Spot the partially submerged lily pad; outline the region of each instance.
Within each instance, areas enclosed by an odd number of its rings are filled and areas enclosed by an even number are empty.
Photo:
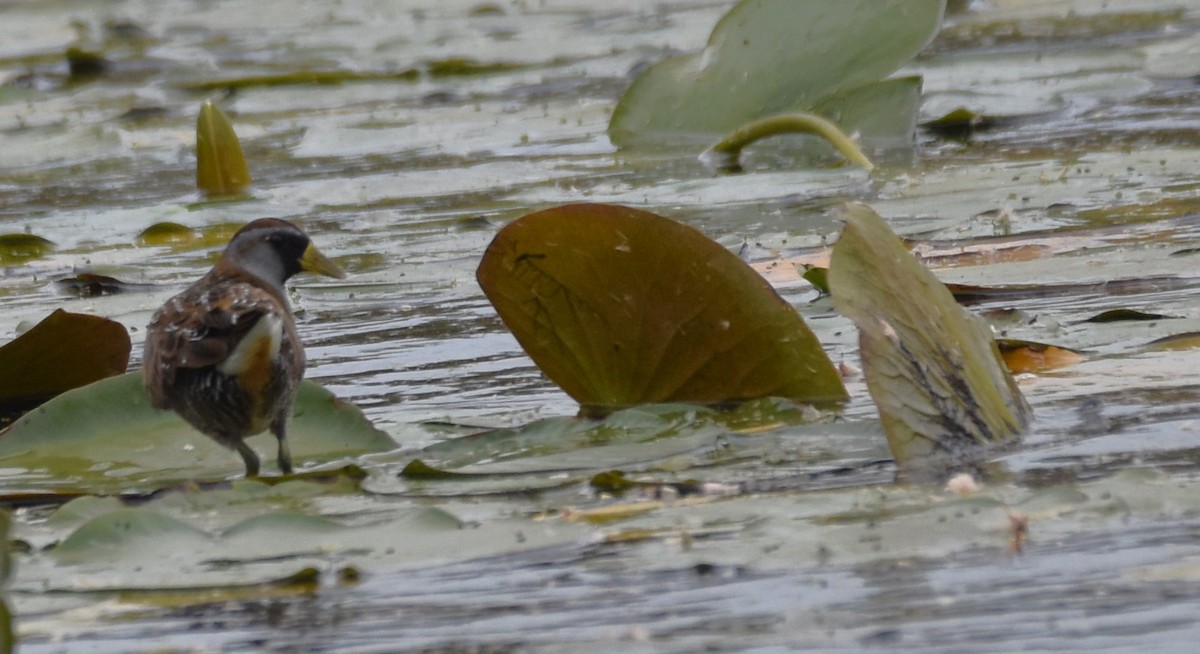
[[[998,339],[997,344],[1008,370],[1013,373],[1044,371],[1069,366],[1087,359],[1086,355],[1080,351],[1060,346],[1017,339]]]
[[[828,278],[835,307],[857,325],[865,379],[876,403],[894,457],[902,467],[970,457],[982,447],[1016,438],[1026,425],[1032,412],[1006,369],[987,323],[961,308],[944,285],[915,259],[881,217],[864,204],[850,204],[844,213],[845,226],[833,251]]]
[[[9,265],[21,263],[43,257],[54,251],[55,245],[52,241],[33,234],[16,233],[0,235],[0,264]]]
[[[782,112],[809,110],[832,96],[880,81],[908,61],[934,37],[941,23],[945,0],[916,0],[885,4],[870,0],[851,0],[833,3],[816,0],[742,0],[717,23],[703,52],[664,60],[642,73],[624,94],[613,114],[608,136],[622,148],[648,139],[723,134],[751,121]],[[913,117],[906,116],[896,122],[910,132]],[[880,108],[894,113],[896,104],[888,101]],[[879,124],[861,117],[860,126]]]
[[[44,488],[81,487],[94,492],[113,492],[173,480],[229,475],[243,468],[238,456],[195,430],[172,412],[159,411],[151,407],[143,389],[140,373],[130,373],[70,391],[28,413],[0,434],[0,466],[25,472],[7,477],[9,487]],[[338,458],[394,449],[395,443],[366,419],[358,408],[337,399],[327,390],[307,380],[301,386],[289,432],[293,457],[301,466],[324,463]],[[267,433],[250,439],[252,447],[265,448],[274,438]]]
[[[617,205],[573,204],[530,214],[500,230],[476,271],[481,286],[503,320],[539,367],[587,410],[604,412],[618,406],[657,402],[715,403],[773,396],[812,402],[844,399],[846,395],[836,370],[798,313],[737,256],[694,229],[651,213]]]
[[[126,371],[131,348],[130,336],[122,324],[100,317],[66,312],[59,309],[0,349],[0,409],[9,411],[43,401],[65,391]]]
[[[153,284],[127,282],[107,275],[89,272],[80,272],[73,276],[55,280],[54,285],[59,291],[82,298],[96,297],[131,292],[142,292],[154,290],[157,286]]]
[[[22,576],[23,590],[33,585],[67,591],[94,590],[177,590],[195,592],[255,585],[320,581],[324,571],[352,564],[357,569],[384,570],[431,565],[478,557],[503,555],[548,546],[582,542],[593,534],[588,527],[561,521],[537,523],[523,518],[502,518],[470,523],[441,508],[405,508],[391,511],[386,520],[350,522],[325,516],[285,510],[260,511],[223,528],[199,526],[196,518],[174,514],[170,507],[150,505],[135,508],[115,507],[97,514],[64,535],[55,548],[28,560]]]

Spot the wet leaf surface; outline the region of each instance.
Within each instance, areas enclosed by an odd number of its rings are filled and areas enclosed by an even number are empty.
[[[585,412],[604,412],[627,405],[662,402],[718,403],[776,396],[800,401],[825,402],[842,400],[846,394],[829,359],[800,316],[742,261],[696,230],[657,215],[627,207],[598,205],[567,205],[524,216],[498,233],[481,262],[478,273],[479,283],[507,325],[544,372],[580,403]]]
[[[923,0],[880,7],[875,3],[854,1],[831,4],[775,0],[747,0],[728,11],[714,29],[703,52],[666,59],[641,73],[622,97],[613,114],[608,133],[617,145],[630,146],[646,140],[726,133],[754,120],[789,111],[807,111],[831,96],[878,82],[909,60],[931,40],[941,23],[945,0]],[[892,115],[892,129],[879,135],[884,138],[911,133],[913,116],[895,116],[895,102],[882,102],[870,109]],[[861,130],[881,123],[858,119],[842,128]],[[868,95],[855,95],[860,113]]]
[[[1075,364],[1086,359],[1086,355],[1078,351],[1049,344],[1012,339],[1000,339],[996,341],[1007,369],[1014,374],[1050,370]]]
[[[859,332],[860,353],[868,386],[877,405],[893,455],[901,465],[922,468],[937,460],[969,460],[981,446],[994,445],[1013,439],[1025,429],[1032,410],[1004,366],[988,325],[959,307],[951,293],[911,255],[879,215],[864,204],[848,205],[843,216],[846,224],[834,248],[828,278],[835,308],[854,322]]]
[[[129,334],[121,324],[104,318],[57,310],[0,349],[0,409],[8,412],[29,407],[61,393],[124,372],[127,366],[132,345]]]
[[[8,599],[22,651],[507,650],[534,651],[703,650],[936,651],[1059,649],[1174,651],[1196,633],[1198,418],[1196,259],[1199,250],[1196,46],[1200,16],[1192,0],[1083,0],[968,3],[895,79],[923,77],[922,122],[963,106],[997,120],[964,143],[919,130],[914,150],[878,156],[870,178],[799,136],[766,140],[743,153],[744,175],[712,177],[691,151],[618,151],[606,135],[613,108],[638,70],[675,52],[696,52],[731,3],[482,3],[475,0],[374,4],[267,1],[239,6],[235,24],[227,5],[165,1],[152,9],[118,0],[100,6],[10,2],[0,20],[0,232],[43,236],[55,247],[4,265],[0,323],[10,334],[59,308],[110,317],[128,327],[137,347],[152,309],[206,270],[235,227],[265,215],[301,222],[353,277],[340,282],[301,280],[289,289],[313,379],[356,404],[398,444],[392,451],[310,463],[313,478],[243,481],[226,458],[200,483],[149,474],[112,480],[113,498],[60,488],[22,494],[15,482],[2,499],[13,506],[14,572]],[[692,225],[764,273],[844,371],[850,400],[836,419],[777,398],[726,411],[648,404],[580,423],[573,400],[544,377],[500,321],[473,279],[482,252],[500,227],[535,209],[583,201],[631,205]],[[804,280],[795,262],[825,266],[840,225],[829,209],[851,199],[871,203],[943,281],[998,291],[972,299],[998,335],[1088,352],[1086,362],[1017,377],[1038,418],[1019,446],[996,457],[975,496],[899,483],[858,365],[855,328]],[[220,98],[254,167],[256,200],[197,203],[193,149],[198,97],[187,84],[315,71],[403,72],[418,78],[248,87]],[[213,542],[161,563],[119,556],[103,570],[54,562],[53,547],[91,520],[122,509],[145,509],[204,532]],[[159,287],[148,293],[71,299],[50,283],[85,270]],[[103,77],[72,83],[63,54],[73,44],[102,54],[113,65]],[[274,530],[319,528],[295,515],[323,519],[329,550],[297,554]],[[427,76],[431,62],[459,60],[520,66],[473,75]],[[1086,324],[1085,318],[1120,307],[1179,319]],[[142,242],[137,234],[165,221],[182,225],[197,240]],[[469,477],[413,481],[398,474],[414,459]],[[590,483],[612,469],[637,485],[618,497]],[[226,529],[263,515],[257,538],[224,540]],[[1029,518],[1021,555],[1013,552],[1011,511]],[[362,549],[337,549],[339,532]],[[673,489],[711,489],[675,498]]]
[[[1099,323],[1103,323],[1123,321],[1151,321],[1176,318],[1180,316],[1171,316],[1162,314],[1150,313],[1126,308],[1124,309],[1112,309],[1101,312],[1087,319],[1086,322]]]
[[[54,251],[55,247],[54,243],[42,237],[31,234],[2,234],[0,238],[0,263],[11,265],[43,257]]]
[[[196,126],[196,146],[197,160],[196,185],[206,195],[219,198],[237,196],[243,193],[252,181],[239,140],[229,119],[221,109],[211,102],[204,102],[201,107]]]
[[[238,456],[196,431],[174,413],[153,409],[144,393],[140,373],[130,373],[75,389],[33,410],[0,433],[0,461],[10,470],[7,487],[31,490],[77,488],[100,494],[151,487],[174,481],[228,475],[242,468]],[[394,448],[394,441],[371,425],[356,408],[337,399],[330,392],[308,381],[302,384],[289,434],[293,456],[300,467]],[[251,438],[251,447],[261,447],[274,437],[267,434]]]

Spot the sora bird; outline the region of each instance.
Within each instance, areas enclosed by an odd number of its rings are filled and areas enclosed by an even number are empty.
[[[261,218],[239,228],[213,268],[184,291],[167,301],[153,316],[147,331],[143,363],[144,383],[153,407],[174,410],[196,429],[243,456],[247,477],[259,475],[259,458],[243,439],[269,429],[278,440],[278,466],[285,475],[293,471],[286,431],[305,366],[305,358],[283,284],[298,272],[307,271],[342,278],[344,271],[318,251],[304,231],[287,221]]]

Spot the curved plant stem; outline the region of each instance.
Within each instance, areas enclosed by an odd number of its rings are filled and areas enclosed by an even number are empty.
[[[742,149],[758,140],[775,135],[790,133],[809,133],[822,137],[841,152],[846,159],[870,172],[875,166],[858,147],[835,123],[810,113],[798,112],[771,116],[743,125],[709,148],[700,156],[703,161],[720,169],[738,169]]]

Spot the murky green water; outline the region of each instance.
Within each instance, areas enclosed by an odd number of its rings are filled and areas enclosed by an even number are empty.
[[[269,215],[297,221],[352,274],[345,282],[298,280],[294,296],[314,378],[358,405],[399,443],[398,451],[358,461],[371,475],[354,489],[297,484],[269,494],[252,484],[165,494],[139,504],[214,534],[212,550],[181,540],[134,546],[83,568],[56,562],[52,546],[82,522],[46,506],[18,509],[13,535],[26,546],[8,595],[24,651],[518,651],[881,650],[1182,651],[1200,632],[1200,373],[1196,351],[1147,347],[1154,338],[1200,330],[1195,249],[1199,247],[1200,91],[1200,3],[1193,1],[996,1],[951,15],[943,35],[908,70],[925,75],[928,119],[963,104],[996,120],[964,143],[922,131],[913,152],[885,155],[871,178],[798,139],[769,143],[750,151],[744,176],[713,176],[689,153],[619,154],[604,135],[609,113],[634,70],[674,49],[697,49],[728,2],[438,2],[121,2],[0,2],[0,232],[31,232],[56,242],[53,255],[6,266],[0,279],[0,334],[58,307],[110,316],[134,328],[135,352],[152,309],[209,265],[213,250],[134,246],[138,232],[162,220],[202,228]],[[1017,309],[993,319],[1000,333],[1087,350],[1087,362],[1019,379],[1038,420],[1023,445],[996,458],[997,475],[972,497],[895,483],[862,378],[849,380],[852,402],[840,420],[813,425],[800,408],[764,401],[727,416],[678,407],[631,410],[590,428],[566,419],[577,407],[540,375],[502,326],[474,282],[474,267],[498,227],[527,212],[576,200],[639,206],[694,225],[756,264],[815,255],[839,227],[827,210],[849,199],[867,201],[929,256],[1002,240],[1046,246],[1054,255],[938,270],[947,281],[985,285],[1076,284],[1057,294],[1003,296],[973,305],[975,310]],[[218,98],[234,120],[255,178],[252,202],[199,205],[193,187],[194,115],[205,98]],[[798,307],[835,360],[856,364],[855,330],[784,265],[767,276]],[[195,91],[209,81],[306,70],[391,74],[413,69],[415,78]],[[610,468],[647,481],[708,483],[700,496],[612,498],[592,491],[587,478]],[[70,299],[49,283],[79,268],[162,285],[157,293]],[[322,537],[306,522],[272,542],[236,540],[240,522],[283,509],[341,524]],[[77,41],[108,56],[112,70],[95,80],[70,79],[62,52]],[[397,474],[415,456],[434,464],[488,474],[463,480],[411,481]],[[1178,316],[1137,324],[1080,322],[1113,307]],[[542,420],[538,427],[479,438],[434,423],[517,427]],[[441,74],[435,64],[461,58],[505,67],[477,74]],[[1030,521],[1022,555],[1011,551],[1012,513]],[[1170,279],[1126,292],[1106,281],[1160,277]],[[317,580],[279,582],[309,566]]]

